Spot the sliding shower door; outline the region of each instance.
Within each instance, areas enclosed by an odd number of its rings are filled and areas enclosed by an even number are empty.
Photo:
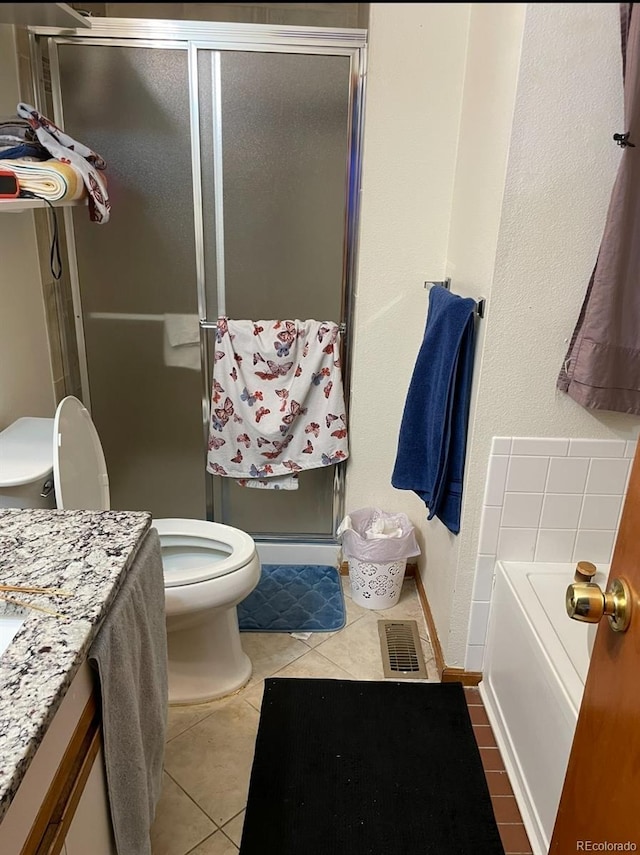
[[[348,324],[358,198],[362,32],[267,28],[172,22],[95,20],[90,34],[42,32],[40,44],[49,54],[55,116],[69,133],[104,156],[113,215],[106,225],[91,224],[85,207],[65,211],[84,395],[104,446],[114,509],[148,509],[154,516],[208,518],[237,527],[264,539],[331,540],[341,507],[344,464],[300,473],[298,491],[252,490],[206,473],[205,464],[215,320],[220,314],[236,319],[316,319]],[[182,331],[195,329],[192,343],[173,349],[168,339],[172,321]]]
[[[86,208],[74,209],[73,218],[91,412],[104,448],[114,509],[147,509],[157,517],[203,517],[205,513],[205,484],[203,464],[202,381],[199,346],[191,347],[189,367],[173,366],[172,354],[165,341],[165,317],[183,315],[197,317],[197,299],[187,50],[88,44],[60,44],[58,50],[61,103],[65,130],[100,153],[108,163],[106,174],[112,207],[110,223],[101,226],[90,222]]]
[[[235,319],[311,319],[341,322],[343,312],[350,103],[350,57],[315,54],[198,50],[198,67],[202,172],[204,178],[204,234],[210,238],[215,235],[217,265],[207,265],[207,312],[211,320],[221,313]],[[214,478],[221,521],[260,535],[330,536],[333,530],[334,466],[301,472],[297,492],[246,489],[229,479]]]

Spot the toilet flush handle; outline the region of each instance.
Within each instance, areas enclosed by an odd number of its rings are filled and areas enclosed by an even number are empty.
[[[54,488],[54,483],[53,479],[47,479],[44,483],[42,487],[41,494],[40,493],[41,498],[46,498],[50,495]]]

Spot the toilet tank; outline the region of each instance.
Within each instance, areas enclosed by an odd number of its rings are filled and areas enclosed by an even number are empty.
[[[54,419],[46,418],[22,417],[0,432],[0,508],[43,508],[52,509],[56,507],[53,477],[53,445]]]

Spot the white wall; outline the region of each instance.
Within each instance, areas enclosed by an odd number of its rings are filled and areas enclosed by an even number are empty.
[[[359,273],[357,286],[351,421],[351,456],[347,478],[347,510],[370,505],[407,513],[418,529],[424,552],[420,568],[448,666],[463,667],[486,469],[492,436],[635,437],[640,423],[636,417],[585,410],[555,389],[555,380],[578,314],[596,254],[619,154],[610,137],[621,125],[621,86],[618,13],[616,4],[372,4],[365,140]],[[461,534],[455,539],[437,520],[427,523],[424,506],[413,494],[392,489],[390,482],[405,394],[423,331],[427,299],[422,280],[442,278],[447,272],[459,294],[488,297],[487,318],[480,320]]]
[[[526,6],[522,4],[472,4],[461,122],[449,235],[447,270],[454,292],[477,298],[488,298],[491,292],[505,183]],[[452,536],[439,521],[435,520],[426,529],[427,556],[421,572],[440,639],[445,650],[456,596],[456,569],[460,544],[466,534],[467,522],[459,536]],[[481,356],[488,318],[476,322],[476,358],[470,418],[471,426],[477,409],[485,404],[477,395],[482,364]],[[465,491],[469,491],[468,473]]]
[[[478,399],[469,451],[465,501],[448,635],[443,641],[448,665],[463,665],[482,500],[492,436],[632,438],[638,435],[639,419],[633,416],[585,410],[554,387],[594,264],[620,152],[611,136],[622,125],[621,70],[617,4],[527,4],[521,59],[509,159],[477,394]]]
[[[33,215],[29,213],[0,213],[0,430],[21,416],[52,416],[54,408],[53,387]],[[0,116],[14,116],[19,97],[16,54],[13,27],[0,24]]]
[[[413,493],[392,489],[390,481],[395,457],[401,415],[413,365],[424,328],[428,296],[423,286],[424,280],[444,278],[459,125],[469,14],[469,4],[398,4],[377,3],[371,5],[369,65],[367,80],[359,266],[355,302],[355,325],[350,424],[350,459],[347,472],[346,510],[370,506],[407,513],[418,527],[423,549],[426,509]]]

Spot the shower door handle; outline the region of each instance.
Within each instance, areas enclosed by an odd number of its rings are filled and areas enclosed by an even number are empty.
[[[603,616],[607,616],[612,629],[617,632],[624,632],[628,627],[631,619],[632,603],[631,591],[627,582],[623,579],[613,579],[607,591],[603,592],[599,585],[593,582],[579,582],[569,585],[566,594],[566,609],[569,617],[578,621],[590,623],[598,623]]]

